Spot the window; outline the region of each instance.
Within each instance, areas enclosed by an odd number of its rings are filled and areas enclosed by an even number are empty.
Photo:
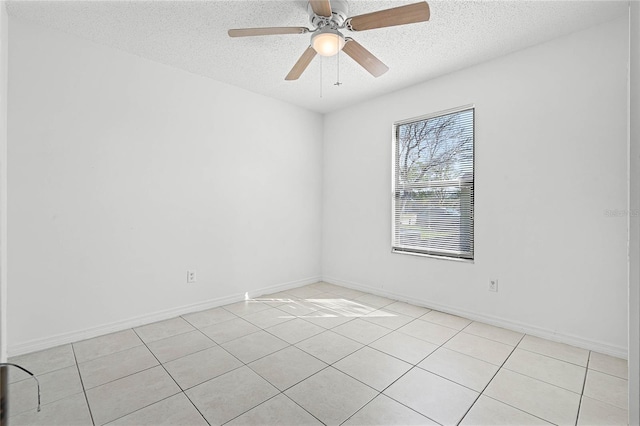
[[[392,248],[394,252],[424,254],[473,260],[474,234],[474,107],[465,107],[428,116],[394,123],[394,171],[392,205]]]

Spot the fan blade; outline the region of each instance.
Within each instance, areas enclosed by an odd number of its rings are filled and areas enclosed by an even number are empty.
[[[331,7],[330,0],[308,0],[311,6],[314,13],[319,16],[328,17],[332,17],[332,11]]]
[[[342,50],[375,77],[379,77],[390,69],[370,52],[357,42],[351,38],[347,38],[344,46]]]
[[[292,80],[297,80],[305,70],[316,55],[317,53],[310,45],[302,55],[285,78],[285,80],[291,81]]]
[[[379,11],[352,17],[347,22],[347,28],[353,31],[360,31],[414,23],[428,21],[430,17],[430,11],[428,3],[423,1],[421,2]]]
[[[228,35],[231,37],[260,36],[269,35],[297,34],[301,34],[309,32],[309,29],[305,27],[267,27],[265,28],[255,28],[233,29],[228,30]]]

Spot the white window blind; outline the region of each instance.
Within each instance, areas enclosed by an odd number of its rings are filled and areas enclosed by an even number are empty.
[[[392,245],[393,251],[473,259],[474,231],[474,107],[465,107],[394,124],[394,156]]]

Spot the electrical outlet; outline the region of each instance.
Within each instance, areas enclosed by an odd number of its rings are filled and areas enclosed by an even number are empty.
[[[493,292],[497,292],[498,290],[498,279],[490,279],[489,281],[489,285],[488,290]]]
[[[194,270],[187,270],[187,283],[195,283],[196,281],[196,271]]]

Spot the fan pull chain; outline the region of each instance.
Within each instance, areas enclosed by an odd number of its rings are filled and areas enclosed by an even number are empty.
[[[333,84],[338,87],[343,84],[340,81],[340,54],[339,39],[337,39],[337,49],[338,47],[337,56],[337,79],[336,83]]]
[[[323,96],[322,89],[322,80],[323,62],[323,58],[324,57],[320,56],[320,98],[324,97]]]

